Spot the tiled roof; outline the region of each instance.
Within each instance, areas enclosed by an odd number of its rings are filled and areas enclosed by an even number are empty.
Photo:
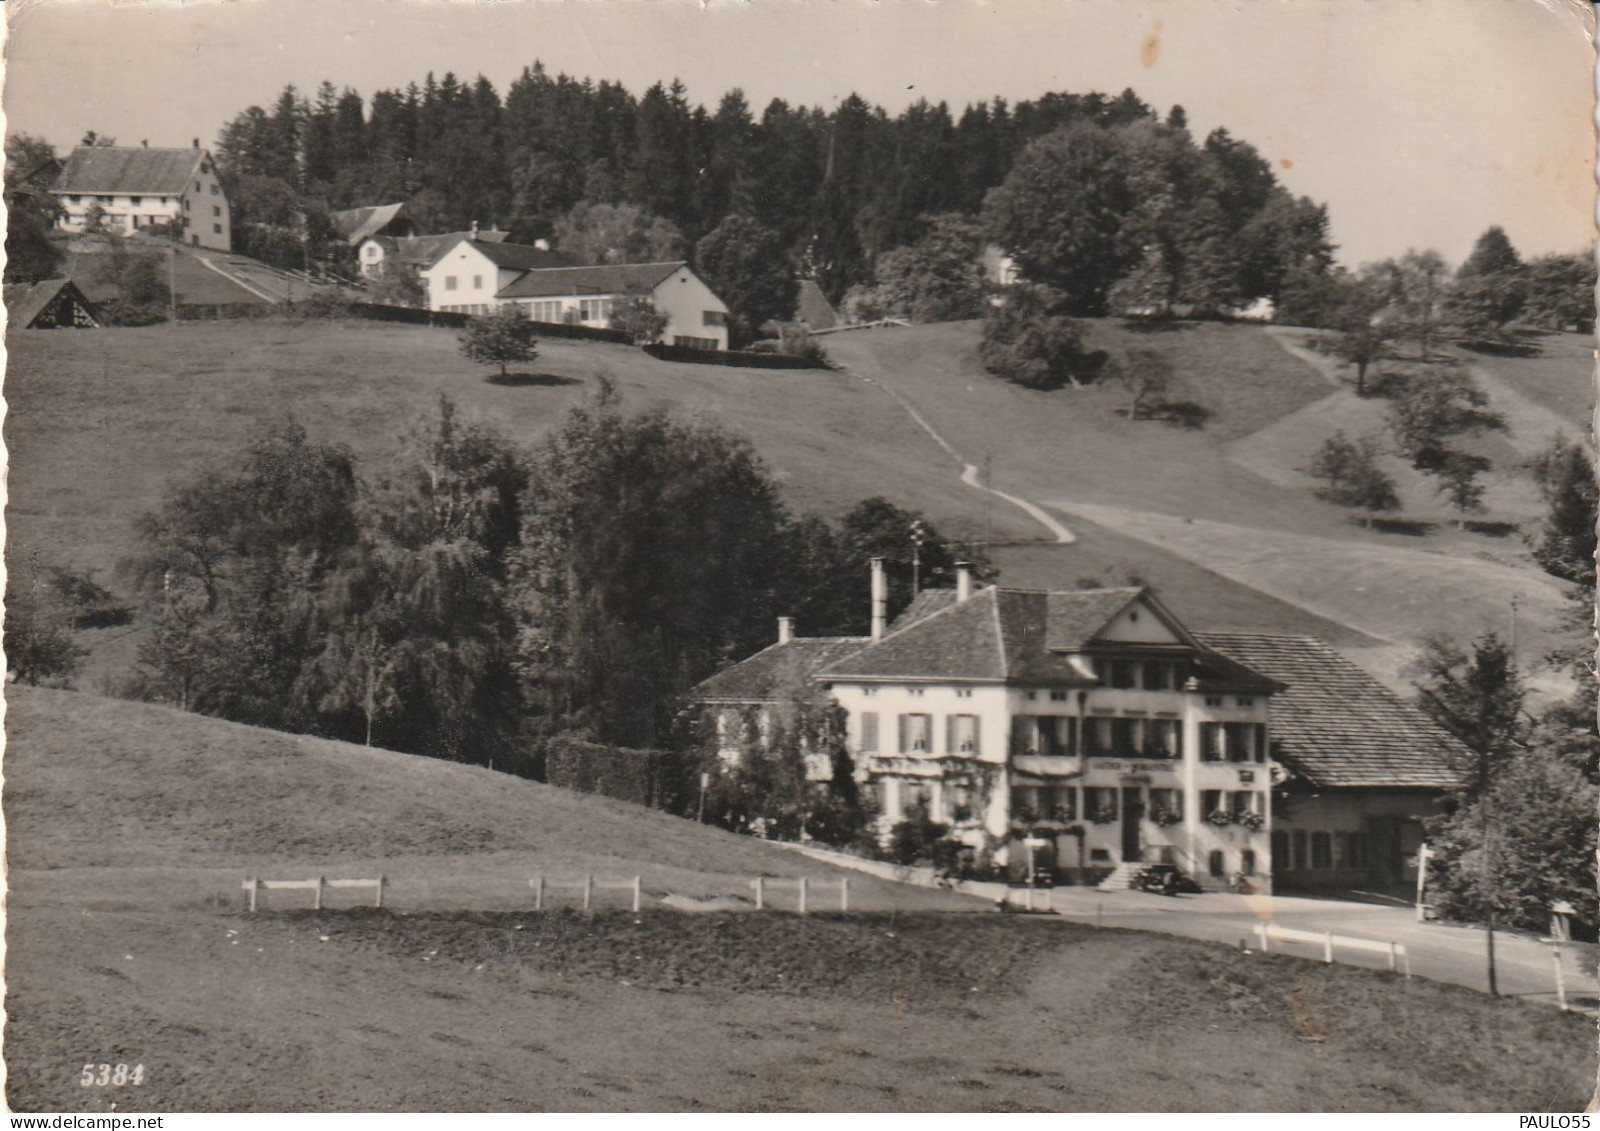
[[[821,667],[860,648],[870,641],[861,637],[818,637],[814,638],[795,638],[786,643],[774,644],[743,661],[727,668],[700,684],[696,694],[701,700],[746,702],[781,699],[789,695],[806,690],[812,678]]]
[[[561,253],[544,248],[501,241],[487,241],[477,238],[472,241],[476,249],[499,268],[513,270],[562,267],[570,263],[570,259]]]
[[[797,320],[814,330],[831,329],[839,323],[837,313],[818,284],[812,279],[802,279],[799,284],[796,315]]]
[[[1049,592],[1043,609],[1044,647],[1053,650],[1081,650],[1121,611],[1141,595],[1139,588],[1113,588]]]
[[[397,218],[405,207],[404,203],[386,204],[331,212],[330,219],[332,228],[351,245],[355,245],[380,232]]]
[[[69,279],[51,279],[32,284],[6,284],[3,289],[3,299],[11,329],[26,329],[53,300],[66,288],[70,288],[87,308],[87,301]]]
[[[471,238],[473,233],[462,231],[428,236],[400,237],[374,237],[392,251],[393,258],[398,262],[424,269],[430,267],[462,240]],[[479,230],[476,241],[479,246],[502,242],[509,233],[492,230]]]
[[[76,148],[70,156],[54,188],[57,193],[90,194],[180,195],[184,192],[206,151],[198,149],[164,149],[92,146]]]
[[[1288,688],[1270,701],[1275,755],[1317,787],[1381,786],[1444,789],[1459,787],[1462,780],[1457,768],[1466,754],[1464,746],[1425,715],[1325,643],[1316,638],[1259,634],[1197,633],[1200,642],[1231,659],[1282,682]]]
[[[955,603],[957,595],[955,589],[943,588],[920,590],[911,602],[889,626],[888,632],[896,632]]]
[[[588,294],[609,294],[648,293],[686,264],[685,260],[659,263],[579,266],[562,266],[557,263],[528,263],[531,270],[501,290],[497,298],[530,298]],[[542,254],[560,259],[554,252],[543,252]]]

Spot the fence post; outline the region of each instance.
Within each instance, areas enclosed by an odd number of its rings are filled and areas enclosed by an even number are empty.
[[[1564,978],[1562,966],[1561,948],[1558,944],[1552,951],[1554,961],[1556,990],[1560,1011],[1564,1013],[1568,1011],[1567,1003],[1564,986]]]
[[[1389,947],[1389,968],[1390,972],[1397,972],[1397,956],[1396,943],[1390,940]]]
[[[1257,924],[1256,931],[1261,940],[1261,949],[1263,954],[1271,954],[1269,941],[1270,937],[1269,933],[1264,924]]]
[[[763,878],[759,876],[754,880],[755,890],[755,906],[758,911],[764,909],[764,899]]]
[[[799,899],[798,908],[799,914],[804,915],[807,911],[806,900],[807,902],[807,880],[804,876],[799,879]]]
[[[593,888],[593,878],[592,874],[586,874],[585,879],[583,895],[583,908],[586,912],[591,909]]]
[[[535,911],[542,911],[544,903],[545,880],[541,873],[536,878],[535,882],[536,886]]]
[[[848,912],[849,908],[849,881],[848,877],[841,877],[840,884],[841,903],[840,906],[841,911]]]
[[[260,883],[259,877],[252,876],[249,881],[248,910],[255,913],[257,907],[257,895]]]
[[[317,876],[316,883],[314,909],[321,910],[323,903],[323,891],[325,880],[323,876]]]
[[[1333,960],[1333,933],[1330,931],[1325,934],[1325,963],[1332,964]]]
[[[386,877],[380,873],[377,883],[374,907],[380,909],[383,905],[383,892],[386,881]]]
[[[639,913],[641,909],[641,898],[642,894],[641,883],[641,877],[636,875],[633,884],[633,896],[632,909],[634,913]]]

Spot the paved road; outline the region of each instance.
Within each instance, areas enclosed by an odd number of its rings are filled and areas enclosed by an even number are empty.
[[[1486,937],[1481,929],[1417,921],[1413,907],[1293,896],[1247,896],[1213,893],[1173,898],[1138,892],[1100,892],[1094,888],[1066,887],[1051,892],[1053,910],[1070,919],[1112,927],[1143,929],[1258,948],[1254,927],[1263,921],[1285,927],[1404,944],[1413,974],[1487,992]],[[1533,937],[1496,932],[1497,982],[1502,995],[1555,1003],[1555,975],[1550,948]],[[1568,999],[1600,999],[1600,982],[1596,976],[1597,947],[1578,943],[1569,949],[1563,966]],[[1386,955],[1340,950],[1335,959],[1347,964],[1387,969]],[[1282,944],[1284,952],[1321,959],[1321,946]],[[1002,889],[993,884],[995,899]]]
[[[1248,896],[1217,893],[1168,897],[1139,892],[1104,892],[1088,887],[1060,887],[1048,892],[1052,911],[1068,919],[1110,928],[1135,929],[1258,948],[1254,928],[1258,922],[1405,945],[1413,975],[1487,992],[1486,945],[1482,929],[1417,921],[1412,906],[1293,896]],[[1500,994],[1555,1005],[1555,975],[1551,950],[1534,937],[1498,932],[1496,936],[1497,978]],[[1567,950],[1563,968],[1568,1002],[1600,1003],[1600,946],[1573,943]],[[933,883],[932,870],[900,868],[808,845],[786,845],[797,852],[877,875],[923,885]],[[1386,955],[1337,949],[1337,962],[1386,970]],[[966,883],[959,890],[998,902],[1008,889],[999,884]],[[1274,950],[1320,960],[1321,946],[1273,943]]]

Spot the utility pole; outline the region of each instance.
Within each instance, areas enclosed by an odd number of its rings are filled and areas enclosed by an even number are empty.
[[[911,538],[913,547],[913,556],[912,599],[920,590],[920,549],[924,541],[926,533],[926,525],[919,519],[913,522],[910,527]]]
[[[175,329],[178,321],[177,310],[177,296],[175,278],[176,245],[169,243],[169,300],[170,326]]]

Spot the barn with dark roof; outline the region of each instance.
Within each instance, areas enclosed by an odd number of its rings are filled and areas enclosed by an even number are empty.
[[[1435,813],[1444,794],[1461,787],[1469,753],[1454,736],[1323,641],[1312,637],[1232,633],[1199,633],[1196,637],[1209,647],[1282,682],[1286,688],[1272,703],[1272,758],[1284,771],[1282,815],[1273,828],[1275,873],[1283,887],[1404,890],[1415,884],[1418,851],[1423,841],[1422,819]]]

